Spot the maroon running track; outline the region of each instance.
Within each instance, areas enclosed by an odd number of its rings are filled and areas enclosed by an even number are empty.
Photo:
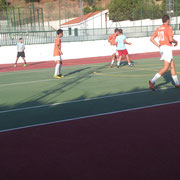
[[[44,61],[38,62],[38,59],[37,62],[28,63],[28,65],[27,67],[23,67],[23,64],[21,63],[20,62],[16,68],[13,67],[13,64],[0,64],[0,72],[4,72],[19,71],[37,69],[47,68],[51,68],[55,67],[55,62],[53,61]],[[110,64],[111,58],[110,56],[107,56],[103,57],[98,57],[86,58],[78,59],[64,60],[63,62],[63,66],[84,65],[91,64],[92,64],[109,62]],[[160,57],[160,56],[159,52],[155,52],[151,53],[147,53],[135,54],[130,55],[131,60],[135,60],[151,58]],[[175,56],[180,55],[180,50],[173,51]]]
[[[79,120],[23,129],[0,133],[0,139],[1,145],[0,152],[0,179],[3,180],[180,180],[180,124],[179,117],[176,117],[180,108],[180,103],[175,104],[168,105],[124,112],[109,115],[83,119]]]

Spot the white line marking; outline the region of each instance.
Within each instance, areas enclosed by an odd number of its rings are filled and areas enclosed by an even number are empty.
[[[62,120],[52,121],[54,122],[43,123],[32,125],[15,128],[12,128],[4,130],[0,130],[0,133],[12,131],[24,129],[36,127],[38,127],[42,126],[55,124],[60,123],[67,122],[71,121],[84,119],[88,118],[92,118],[95,117],[108,115],[115,114],[123,112],[134,111],[144,109],[156,107],[161,106],[169,105],[173,104],[177,104],[180,103],[180,101],[173,101],[175,102],[163,103],[162,103],[154,105],[150,105],[136,108],[132,108],[123,110],[115,111],[104,113],[102,113],[91,115],[79,117],[66,119]]]
[[[28,81],[16,83],[2,84],[0,86],[1,87],[11,86],[16,85],[28,84],[35,83],[43,82],[54,81],[59,81],[67,79],[71,79],[79,77],[78,78],[93,76],[93,74],[89,74],[91,75],[83,76],[68,76],[59,80],[60,79],[55,79],[51,78],[53,79],[49,79],[34,81]]]
[[[123,93],[111,95],[98,97],[92,98],[90,98],[84,99],[65,102],[58,103],[48,104],[41,105],[37,106],[32,106],[21,108],[12,109],[0,111],[0,114],[2,114],[10,112],[15,112],[19,111],[28,110],[40,108],[47,107],[62,105],[66,104],[75,103],[83,102],[88,101],[98,100],[102,99],[111,98],[122,96],[136,94],[144,93],[148,92],[152,92],[153,91],[149,89],[147,90],[138,91]],[[175,87],[169,87],[165,88],[161,88],[155,90],[157,91],[162,90],[166,90],[174,88]]]

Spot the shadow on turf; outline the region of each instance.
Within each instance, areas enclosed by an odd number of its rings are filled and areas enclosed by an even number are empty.
[[[67,77],[71,75],[76,75],[74,74],[87,70],[89,71],[85,72],[84,73],[84,74],[73,78],[68,80],[68,81],[61,80],[61,79],[56,81],[58,82],[52,89],[52,87],[48,90],[46,90],[31,97],[27,99],[24,99],[23,102],[29,102],[33,99],[35,99],[35,101],[40,101],[45,99],[46,97],[51,95],[52,102],[53,101],[57,101],[57,95],[56,93],[63,95],[65,93],[70,89],[70,90],[77,86],[84,81],[88,80],[89,79],[93,76],[94,76],[94,70],[99,71],[110,66],[107,64],[104,65],[99,67],[95,67],[97,68],[92,70],[90,67],[88,67],[84,68],[73,71],[67,74],[65,74],[65,77]]]
[[[155,88],[159,88],[167,84],[171,83],[173,87],[175,85],[171,75],[171,72],[169,71],[167,72],[163,75],[164,82],[156,85]]]
[[[93,71],[99,71],[110,66],[107,64],[100,67],[97,67],[93,70],[88,67],[73,71],[67,74],[65,74],[67,77],[73,74],[85,71],[82,76],[77,76],[67,81],[63,80],[57,80],[56,84],[50,87],[45,90],[23,100],[12,106],[7,106],[4,104],[0,106],[0,111],[11,109],[15,109],[27,107],[31,107],[36,106],[37,108],[20,111],[16,111],[11,113],[1,113],[0,115],[1,123],[6,123],[5,120],[10,121],[16,119],[21,125],[28,124],[39,122],[38,123],[54,120],[70,118],[94,114],[101,112],[108,112],[117,110],[121,109],[125,109],[159,103],[163,101],[167,102],[176,100],[179,92],[177,89],[159,90],[154,92],[148,91],[149,93],[133,93],[139,91],[147,91],[149,87],[147,82],[147,88],[134,88],[129,91],[122,91],[121,88],[118,92],[114,93],[109,90],[106,91],[109,93],[102,93],[102,96],[96,95],[96,88],[93,89],[94,93],[93,97],[98,99],[91,101],[83,100],[89,97],[86,90],[79,89],[80,95],[75,97],[68,97],[68,91],[73,92],[73,88],[77,87],[81,82],[86,81],[94,76]],[[164,76],[166,82],[162,84],[157,85],[156,89],[157,88],[167,83],[172,82],[169,72]],[[56,103],[57,102],[69,102],[63,105],[51,106],[42,106],[44,105]],[[110,96],[106,98],[100,98],[104,96]],[[171,91],[176,92],[178,93],[172,93]],[[125,95],[121,96],[124,92]],[[115,83],[114,86],[118,86]],[[21,122],[18,120],[23,120]],[[131,86],[134,87],[134,85]],[[75,102],[78,101],[78,103]]]
[[[91,67],[84,67],[86,68],[82,68],[71,72],[64,75],[67,77],[74,74],[81,72],[90,68]]]
[[[129,91],[120,91],[116,93],[105,93],[100,96],[95,96],[88,100],[89,97],[86,92],[81,93],[80,97],[73,98],[70,100],[62,100],[60,104],[52,104],[60,100],[56,98],[57,101],[54,100],[46,102],[46,96],[51,95],[59,90],[62,95],[64,91],[63,86],[62,89],[59,87],[54,90],[49,92],[45,90],[40,96],[32,97],[35,99],[29,99],[25,102],[20,102],[12,106],[8,106],[4,105],[0,106],[0,111],[11,109],[16,109],[12,112],[0,113],[0,130],[2,130],[21,127],[53,122],[58,121],[76,118],[94,115],[104,113],[130,109],[147,106],[155,104],[165,103],[180,100],[179,89],[170,89],[155,91],[156,92],[150,91],[146,93],[148,89],[142,88],[135,88]],[[133,93],[138,91],[140,93]],[[70,86],[71,89],[74,86]]]
[[[124,66],[128,66],[128,62],[126,60],[124,61],[125,60],[121,61],[121,62],[120,66],[123,67]],[[132,61],[130,62],[134,65],[135,64],[134,61]]]

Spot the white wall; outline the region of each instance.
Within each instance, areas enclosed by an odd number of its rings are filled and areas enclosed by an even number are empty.
[[[75,28],[82,29],[86,29],[101,28],[101,24],[102,26],[102,28],[106,28],[106,21],[105,14],[107,13],[109,14],[108,10],[105,10],[101,13],[96,15],[90,18],[89,18],[81,23],[68,25],[64,26],[61,27],[65,30],[67,30],[69,26],[70,27],[73,29]],[[107,26],[108,28],[123,27],[142,26],[140,25],[145,26],[160,25],[162,24],[162,20],[160,19],[153,19],[155,20],[148,19],[132,21],[128,20],[124,21],[114,22],[110,20],[109,19],[109,15],[107,18]],[[180,16],[171,18],[171,24],[180,24]],[[49,22],[55,26],[55,23],[60,23],[58,22]]]
[[[64,54],[63,57],[64,60],[71,59],[83,58],[88,57],[109,56],[111,55],[111,51],[109,47],[110,46],[107,40],[101,40],[99,41],[78,42],[64,43],[62,45],[62,50]],[[52,44],[47,44],[43,45],[27,45],[26,48],[26,58],[28,62],[46,61],[53,60],[53,49],[54,45]],[[128,41],[134,43],[130,46],[126,46],[130,54],[142,53],[149,52],[154,52],[158,51],[158,48],[153,45],[149,40],[151,38],[147,37],[143,37],[145,38],[132,38],[128,39]],[[12,46],[8,47],[4,47],[0,47],[0,64],[14,63],[16,56],[16,46]],[[180,43],[180,36],[175,36],[175,40],[176,38]],[[180,45],[178,45],[175,49],[180,49]]]

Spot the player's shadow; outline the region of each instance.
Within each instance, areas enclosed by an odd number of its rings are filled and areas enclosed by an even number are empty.
[[[164,80],[164,82],[157,85],[156,88],[158,88],[164,85],[171,83],[173,85],[175,85],[171,75],[171,72],[169,71],[165,73],[162,77]]]
[[[69,81],[59,81],[62,83],[57,83],[52,90],[52,88],[48,89],[50,90],[45,90],[39,93],[34,95],[29,98],[29,97],[24,99],[23,102],[27,102],[23,104],[27,104],[25,105],[32,104],[28,102],[33,99],[34,99],[34,102],[38,102],[45,98],[48,98],[46,97],[51,96],[51,100],[56,99],[57,94],[55,93],[60,93],[63,98],[63,94],[67,92],[67,89],[72,89],[76,86],[77,86],[84,81],[85,81],[93,77],[94,75],[94,71],[100,71],[100,70],[105,68],[109,65],[105,64],[105,65],[98,67],[94,68],[96,69],[92,69],[89,67],[83,68],[79,70],[80,69],[71,72],[67,74],[65,74],[65,78],[64,79],[69,76],[71,75],[69,74],[74,74],[80,71],[84,71],[85,69],[88,71],[86,71],[81,75],[70,78]],[[17,103],[16,108],[18,105]]]
[[[65,76],[69,76],[74,74],[79,73],[90,68],[91,67],[85,67],[87,68],[82,68],[68,73],[66,74],[65,75]]]
[[[121,61],[121,66],[120,64],[121,67],[126,66],[128,66],[128,62],[126,60],[122,60],[124,61]],[[134,66],[134,61],[132,61],[131,62]]]

